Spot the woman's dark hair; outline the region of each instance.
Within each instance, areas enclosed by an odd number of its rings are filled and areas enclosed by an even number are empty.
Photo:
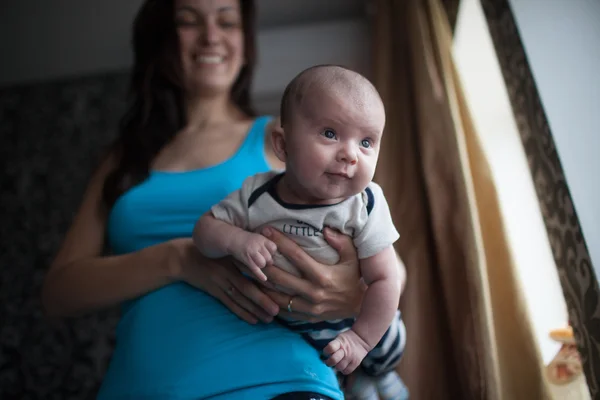
[[[138,12],[133,25],[133,47],[134,59],[129,89],[130,104],[121,121],[118,136],[111,149],[116,157],[116,168],[107,176],[103,190],[103,201],[109,209],[124,192],[148,177],[151,163],[163,147],[173,139],[186,122],[179,50],[174,14],[174,0],[146,0]],[[255,9],[253,0],[240,0],[244,38],[244,56],[245,62],[231,90],[232,101],[245,113],[250,117],[255,115],[251,105],[250,89],[255,63]]]

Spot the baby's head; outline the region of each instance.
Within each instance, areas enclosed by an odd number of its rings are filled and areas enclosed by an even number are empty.
[[[362,75],[342,67],[331,65],[320,65],[304,70],[290,82],[284,92],[281,105],[281,129],[276,129],[272,136],[275,153],[286,165],[286,178],[302,196],[306,196],[308,201],[322,203],[333,203],[363,191],[374,176],[385,122],[385,112],[382,100],[374,86]]]

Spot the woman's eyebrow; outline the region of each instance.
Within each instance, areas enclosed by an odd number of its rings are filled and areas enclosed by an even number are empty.
[[[196,13],[199,11],[195,8],[189,5],[181,5],[183,6],[178,6],[175,11],[190,11]],[[217,12],[236,11],[237,9],[236,7],[229,5],[225,6],[222,6],[216,9]]]
[[[193,13],[196,14],[198,13],[196,9],[192,7],[187,5],[182,5],[184,6],[178,6],[175,11],[177,12],[184,11],[188,11]]]

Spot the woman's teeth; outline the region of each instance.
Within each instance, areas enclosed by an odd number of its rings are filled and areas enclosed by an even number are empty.
[[[200,55],[195,57],[195,61],[198,62],[206,64],[218,64],[224,61],[222,56],[212,55]]]

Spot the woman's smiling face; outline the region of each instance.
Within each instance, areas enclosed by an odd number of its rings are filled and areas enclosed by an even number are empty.
[[[244,62],[244,37],[241,12],[239,0],[176,0],[174,13],[175,23],[177,30],[185,90],[189,93],[202,94],[229,92],[239,74]]]

